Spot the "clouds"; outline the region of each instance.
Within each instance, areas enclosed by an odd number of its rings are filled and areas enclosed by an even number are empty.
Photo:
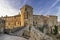
[[[10,16],[18,14],[19,10],[22,5],[27,4],[25,3],[29,0],[0,0],[0,16],[5,16],[6,15]]]
[[[56,0],[50,7],[46,13],[45,15],[49,14],[50,10],[54,7],[55,7],[55,6],[60,0]]]
[[[59,1],[60,3],[60,0],[56,0],[51,6],[48,10],[45,15],[50,15],[48,14],[53,15],[59,16],[58,17],[58,21],[60,21],[60,4],[58,7],[57,3],[58,4]]]
[[[38,11],[37,14],[39,12],[41,14],[46,15],[48,12],[48,10],[49,12],[52,7],[55,7],[56,0],[42,0],[39,2],[40,4],[36,4],[39,6],[37,7]],[[41,2],[42,3],[40,3],[40,2]]]
[[[58,16],[58,21],[60,21],[60,7],[58,7],[58,11],[56,15]]]
[[[60,0],[0,0],[0,16],[2,16],[2,15],[5,16],[5,15],[12,16],[12,15],[17,15],[19,11],[19,10],[23,5],[28,4],[28,5],[31,5],[33,7],[33,10],[34,10],[34,14],[44,14],[44,15],[51,14],[51,15],[54,15],[54,14],[60,17],[59,15],[60,15],[59,13],[60,13],[59,11],[60,11],[60,7],[58,7],[58,5],[60,6],[60,2],[59,2]],[[57,4],[59,4],[57,5]],[[60,18],[59,19],[60,19]]]
[[[9,5],[13,7],[13,8],[18,10],[22,5],[26,4],[28,0],[6,0],[6,3],[7,1]]]
[[[4,16],[7,15],[11,16],[17,14],[17,10],[12,8],[8,3],[8,2],[5,1],[7,0],[0,0],[0,16]]]

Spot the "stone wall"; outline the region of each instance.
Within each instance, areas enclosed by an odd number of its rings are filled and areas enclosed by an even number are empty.
[[[5,23],[5,21],[0,18],[0,33],[4,33]]]
[[[57,25],[57,16],[49,15],[48,16],[43,16],[43,15],[33,15],[33,8],[31,6],[28,5],[25,5],[20,9],[20,13],[18,15],[15,15],[15,16],[6,16],[6,17],[1,17],[2,19],[5,20],[5,29],[13,29],[13,28],[17,28],[17,27],[23,27],[23,26],[31,26],[33,25],[37,27],[43,27],[44,24],[48,24],[48,27],[49,27],[49,31],[52,26]],[[21,14],[20,14],[21,13]]]
[[[21,25],[21,20],[20,15],[15,15],[17,16],[10,16],[2,17],[3,20],[5,20],[5,29],[12,29],[18,27],[22,26]]]
[[[20,10],[21,10],[21,26],[25,26],[30,25],[28,26],[33,25],[33,8],[32,7],[28,5],[24,5]]]

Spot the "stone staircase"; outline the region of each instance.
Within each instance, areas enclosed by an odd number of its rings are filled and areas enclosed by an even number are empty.
[[[30,27],[24,27],[24,28],[20,30],[13,33],[11,33],[11,35],[23,37],[29,40],[55,40],[53,38],[41,32],[33,27],[32,26],[30,31],[29,28]]]
[[[35,40],[53,40],[53,38],[41,32],[33,27],[31,29],[31,36],[30,40],[32,39]]]

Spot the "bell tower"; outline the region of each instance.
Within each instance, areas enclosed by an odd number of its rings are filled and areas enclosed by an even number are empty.
[[[32,26],[33,24],[33,8],[32,7],[28,5],[25,5],[20,9],[21,13],[21,26]]]

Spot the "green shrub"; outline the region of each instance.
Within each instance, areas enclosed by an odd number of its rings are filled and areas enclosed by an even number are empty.
[[[54,29],[52,29],[53,31],[54,36],[55,35],[58,34],[58,25],[57,27],[55,24]]]

